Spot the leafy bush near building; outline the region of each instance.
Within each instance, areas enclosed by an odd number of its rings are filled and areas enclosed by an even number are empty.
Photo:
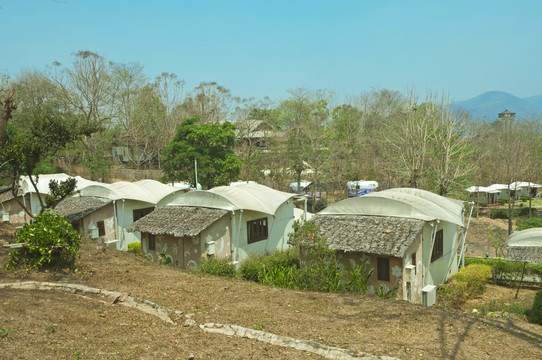
[[[482,292],[485,286],[488,282],[491,276],[491,267],[487,265],[478,264],[462,267],[460,271],[449,279],[449,281],[442,285],[440,288],[438,296],[444,307],[453,308],[455,309],[460,307],[465,301],[478,295]]]
[[[141,247],[141,243],[137,242],[132,243],[128,244],[128,251],[133,253],[137,255],[141,255],[142,253]]]
[[[285,251],[277,251],[269,255],[251,255],[241,262],[239,269],[240,276],[244,279],[258,282],[260,277],[263,273],[264,269],[267,269],[283,267],[299,267],[299,258],[297,253],[293,248]]]
[[[197,269],[205,274],[218,276],[229,277],[231,278],[236,277],[237,273],[236,265],[231,262],[231,259],[225,258],[210,257],[206,258],[202,258],[199,265]]]
[[[6,264],[6,268],[10,269],[27,265],[38,269],[49,268],[60,268],[73,267],[79,252],[81,245],[81,235],[67,222],[65,218],[57,214],[52,213],[52,210],[48,210],[33,219],[31,223],[25,225],[15,233],[16,243],[25,243],[24,247],[12,250],[10,253],[10,261]]]

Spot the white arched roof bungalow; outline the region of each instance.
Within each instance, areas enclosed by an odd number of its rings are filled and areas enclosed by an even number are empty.
[[[331,248],[339,251],[346,264],[358,265],[360,260],[367,258],[375,272],[372,279],[372,286],[384,285],[391,289],[397,287],[401,298],[415,302],[422,302],[422,289],[427,285],[438,285],[457,272],[459,265],[457,258],[465,240],[467,226],[465,222],[464,209],[464,202],[440,196],[424,190],[407,188],[397,188],[372,193],[359,197],[346,199],[333,204],[314,216],[312,220],[319,225],[321,235],[326,238]]]
[[[36,190],[37,189],[42,196],[50,194],[49,184],[51,180],[59,182],[67,180],[69,178],[74,178],[77,180],[76,191],[80,190],[88,186],[100,183],[77,176],[73,176],[63,173],[57,173],[55,174],[49,174],[33,175],[31,180],[29,176],[23,176],[20,178],[18,195],[22,203],[31,211],[34,216],[39,214],[42,208]],[[3,201],[1,199],[2,205],[1,212],[10,215],[10,222],[21,224],[30,221],[30,218],[15,201],[10,191],[5,194]],[[35,188],[32,182],[37,186]]]
[[[129,182],[121,181],[110,184],[100,183],[85,187],[81,190],[77,196],[84,198],[93,198],[106,199],[111,201],[110,205],[103,208],[98,212],[87,214],[84,223],[84,233],[89,233],[94,229],[99,229],[101,237],[108,241],[117,243],[117,248],[123,250],[128,249],[128,244],[140,241],[140,234],[128,232],[125,229],[135,221],[148,214],[154,210],[156,205],[162,200],[177,193],[186,191],[186,189],[169,186],[154,180],[141,180],[136,182]]]
[[[291,232],[294,219],[293,203],[295,194],[278,191],[262,185],[249,183],[232,186],[221,186],[210,190],[190,192],[177,196],[167,204],[163,204],[155,212],[133,224],[129,230],[145,233],[142,238],[143,251],[154,257],[159,252],[166,252],[172,259],[172,263],[184,267],[197,264],[202,253],[206,251],[216,256],[230,258],[234,261],[241,261],[251,254],[271,253],[277,249],[283,249],[287,247],[288,234]]]

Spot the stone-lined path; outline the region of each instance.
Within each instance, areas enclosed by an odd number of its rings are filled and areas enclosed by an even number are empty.
[[[397,358],[382,356],[376,356],[371,354],[329,346],[309,340],[298,339],[234,325],[211,323],[199,324],[200,329],[206,332],[251,339],[278,346],[291,348],[316,354],[328,359],[347,360],[362,359],[373,360],[398,360]],[[171,318],[173,314],[180,319],[184,318],[184,326],[194,326],[198,325],[192,318],[192,314],[185,314],[181,311],[166,308],[144,299],[129,296],[128,294],[75,284],[63,283],[29,281],[4,284],[0,284],[0,289],[7,288],[22,290],[38,290],[49,291],[53,290],[67,292],[75,294],[89,294],[101,296],[109,299],[111,303],[129,307],[153,315],[170,324],[177,325]]]

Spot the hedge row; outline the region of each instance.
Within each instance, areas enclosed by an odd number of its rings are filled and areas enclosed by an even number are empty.
[[[490,214],[490,218],[494,219],[497,218],[508,219],[509,215],[509,209],[507,208],[492,208]],[[522,216],[530,215],[529,214],[529,209],[532,209],[532,213],[536,215],[536,208],[522,207],[516,207],[513,211],[512,216],[515,218]]]
[[[501,259],[493,259],[473,258],[465,257],[465,265],[478,264],[490,265],[492,272],[492,280],[496,283],[505,283],[514,281],[518,281],[521,279],[523,263],[517,262],[512,262]],[[538,276],[542,281],[542,264],[531,264],[525,263],[525,276]]]

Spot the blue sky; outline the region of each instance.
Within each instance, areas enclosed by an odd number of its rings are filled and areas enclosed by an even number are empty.
[[[237,96],[261,98],[267,96],[277,101],[287,97],[286,90],[301,87],[332,90],[341,97],[384,88],[404,92],[411,87],[421,96],[427,91],[446,94],[453,100],[464,100],[491,90],[502,90],[522,98],[542,94],[542,1],[452,0],[309,1],[151,0],[0,0],[0,21],[3,36],[0,45],[0,72],[13,76],[23,69],[43,70],[55,60],[69,66],[74,52],[81,50],[94,51],[114,62],[141,64],[150,79],[164,72],[174,73],[186,81],[186,90],[190,91],[202,81],[216,81]]]

